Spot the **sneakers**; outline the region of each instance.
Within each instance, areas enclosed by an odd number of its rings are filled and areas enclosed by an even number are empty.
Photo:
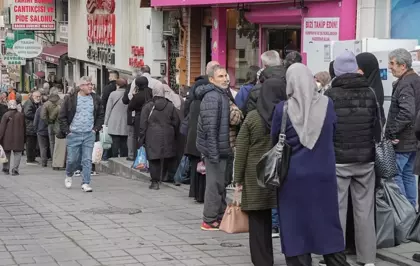
[[[149,189],[154,190],[159,190],[159,183],[157,182],[153,182],[152,180],[151,186],[150,184]]]
[[[83,184],[81,188],[83,190],[81,191],[88,192],[92,192],[93,191],[92,187],[88,184]]]
[[[9,175],[10,174],[10,170],[8,169],[3,168],[2,171],[5,175]]]
[[[16,170],[12,170],[12,176],[19,176],[20,175],[18,171]]]
[[[81,176],[81,172],[82,171],[78,170],[74,172],[73,176],[77,177]]]
[[[92,171],[91,174],[91,176],[98,176],[98,173],[96,171]]]
[[[280,236],[279,229],[277,228],[273,228],[272,231],[272,238],[279,238]]]
[[[226,188],[228,190],[235,190],[235,187],[233,183],[229,184]]]
[[[218,231],[219,229],[220,223],[218,222],[214,222],[210,224],[203,221],[201,225],[201,230],[208,231]]]
[[[26,164],[29,165],[35,165],[33,166],[39,165],[39,162],[35,160],[36,161],[27,161]]]
[[[65,186],[67,189],[71,188],[72,184],[72,177],[66,177],[65,180]]]
[[[375,266],[375,264],[373,263],[368,263],[363,266]]]

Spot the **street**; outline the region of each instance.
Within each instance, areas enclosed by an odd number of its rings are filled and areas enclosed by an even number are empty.
[[[74,177],[72,190],[64,189],[64,171],[59,172],[37,166],[26,166],[22,159],[21,175],[16,177],[0,175],[0,265],[39,265],[48,266],[52,265],[73,266],[116,265],[142,265],[146,266],[171,265],[251,265],[247,234],[229,235],[222,232],[202,232],[200,228],[202,205],[196,203],[180,190],[163,185],[159,191],[149,191],[147,182],[122,178],[103,174],[93,177],[93,193],[83,193],[78,185],[80,179]],[[280,251],[280,239],[274,239],[275,265],[285,265],[284,258]],[[386,262],[378,261],[377,266],[394,265]],[[314,266],[319,261],[314,258]]]

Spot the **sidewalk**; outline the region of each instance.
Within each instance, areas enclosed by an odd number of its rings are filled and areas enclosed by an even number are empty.
[[[412,266],[420,266],[420,263],[413,262],[412,257],[416,252],[420,253],[420,244],[414,243],[408,243],[392,248],[378,250],[377,254],[378,262],[375,266],[389,265]],[[143,173],[137,170],[131,168],[132,162],[127,161],[125,158],[114,158],[106,162],[102,162],[100,166],[98,167],[99,171],[118,176],[143,181],[149,181],[150,177],[147,173]],[[164,186],[175,190],[181,193],[186,198],[188,198],[189,185],[182,185],[178,187],[172,184],[165,183]],[[354,263],[354,256],[350,256],[350,260]],[[277,241],[274,239],[274,246],[278,245]],[[228,193],[228,197],[231,198],[232,193]]]

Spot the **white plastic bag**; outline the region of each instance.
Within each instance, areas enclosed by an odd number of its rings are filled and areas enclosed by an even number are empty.
[[[110,135],[109,137],[108,130],[108,126],[104,125],[103,124],[100,134],[100,141],[104,150],[106,150],[110,149],[112,144],[112,139]]]
[[[0,163],[7,163],[8,161],[7,157],[2,146],[0,144]]]
[[[100,141],[96,142],[94,144],[92,155],[92,163],[95,164],[99,164],[101,161],[103,153],[103,150],[102,145]]]

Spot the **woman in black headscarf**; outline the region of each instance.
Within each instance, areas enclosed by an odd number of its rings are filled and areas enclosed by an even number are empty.
[[[242,210],[247,212],[249,216],[249,235],[251,258],[254,265],[273,265],[272,226],[272,218],[271,209],[276,207],[276,191],[263,188],[257,184],[257,177],[256,166],[259,160],[272,146],[270,135],[272,115],[275,105],[281,101],[286,99],[285,80],[272,78],[265,81],[262,86],[260,95],[257,102],[257,108],[248,113],[240,129],[236,142],[236,149],[234,167],[234,181],[238,190],[242,192],[242,200],[241,202]]]
[[[334,69],[333,64],[334,66],[334,60],[330,62],[329,68],[329,72],[331,79],[334,79],[335,77]]]
[[[382,108],[382,112],[383,114],[384,95],[384,91],[382,81],[380,75],[379,63],[376,57],[371,53],[365,52],[357,55],[356,58],[359,69],[366,78],[368,79],[369,85],[375,92],[377,99],[379,103]]]

